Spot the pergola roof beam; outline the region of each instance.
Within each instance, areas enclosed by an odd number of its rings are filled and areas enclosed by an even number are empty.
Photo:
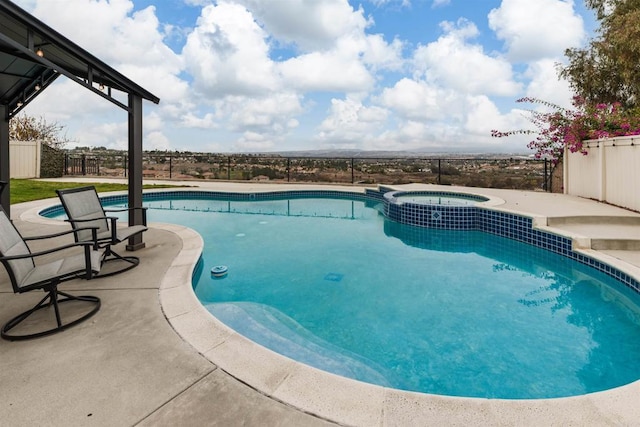
[[[142,199],[142,103],[144,99],[159,104],[159,98],[137,84],[8,0],[0,0],[0,180],[9,181],[9,119],[22,109],[58,77],[62,74],[87,89],[127,111],[129,130],[129,207],[141,207]],[[9,194],[10,184],[0,198],[0,202],[7,213],[10,212]],[[129,240],[128,249],[138,249],[145,246],[141,239]],[[122,102],[114,96],[113,89],[126,97],[126,103]],[[129,223],[139,224],[140,218],[130,214]]]

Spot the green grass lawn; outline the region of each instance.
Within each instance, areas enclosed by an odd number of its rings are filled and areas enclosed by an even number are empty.
[[[128,185],[115,183],[98,183],[92,184],[68,182],[57,182],[39,181],[27,179],[11,179],[10,184],[11,191],[10,198],[10,203],[13,204],[48,198],[57,197],[55,190],[60,189],[79,187],[89,185],[94,185],[98,192],[103,192],[127,190]],[[171,185],[145,185],[142,187],[146,189],[153,188],[163,188],[176,187]]]

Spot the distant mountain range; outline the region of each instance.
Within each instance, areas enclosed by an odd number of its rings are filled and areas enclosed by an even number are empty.
[[[492,152],[489,150],[482,150],[474,151],[462,149],[457,150],[447,149],[436,149],[407,151],[397,150],[372,150],[350,149],[318,149],[316,150],[288,150],[265,152],[202,153],[194,152],[188,152],[194,154],[211,154],[227,156],[242,155],[261,156],[265,157],[272,156],[291,157],[364,158],[403,158],[412,157],[435,158],[480,158],[484,159],[503,158],[529,158],[533,157],[532,151],[516,152]],[[76,147],[65,151],[76,154],[81,153],[91,153],[95,154],[103,152],[114,153],[124,153],[123,150],[108,149],[104,147]],[[159,151],[153,150],[148,153],[180,153],[180,151]]]
[[[428,151],[399,151],[344,149],[320,149],[318,150],[280,151],[259,154],[266,155],[271,154],[286,157],[317,157],[340,158],[388,158],[423,157],[432,158],[436,157],[449,158],[453,157],[468,158],[499,158],[522,157],[532,157],[532,152],[507,153],[472,152],[454,151],[438,151],[434,150]]]

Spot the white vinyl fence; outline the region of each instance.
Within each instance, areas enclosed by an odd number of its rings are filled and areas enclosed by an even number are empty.
[[[41,154],[41,141],[34,141],[20,142],[12,141],[9,148],[10,152],[10,178],[40,178]]]
[[[564,193],[597,200],[636,211],[640,211],[640,136],[631,136],[585,142],[589,154],[571,153],[565,150],[564,171]]]

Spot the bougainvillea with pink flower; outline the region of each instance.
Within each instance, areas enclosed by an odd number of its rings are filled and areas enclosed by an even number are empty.
[[[517,102],[542,105],[547,111],[528,110],[529,119],[536,128],[510,131],[491,130],[492,137],[505,137],[520,134],[537,134],[536,138],[527,144],[528,148],[535,150],[535,158],[549,158],[556,164],[562,157],[566,146],[570,152],[579,152],[586,155],[587,151],[583,145],[583,141],[591,139],[611,138],[619,136],[640,135],[640,113],[636,110],[624,110],[620,103],[589,105],[581,97],[574,97],[572,109],[564,108],[552,103],[535,98],[526,97],[517,100]]]

